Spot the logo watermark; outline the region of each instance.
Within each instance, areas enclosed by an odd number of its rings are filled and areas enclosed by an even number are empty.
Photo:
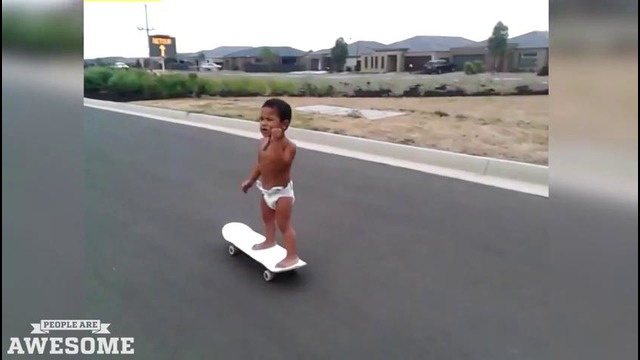
[[[66,336],[39,336],[35,337],[11,337],[7,354],[11,355],[26,354],[83,354],[87,355],[96,354],[134,354],[134,337],[126,337],[88,336],[84,337]],[[62,331],[88,331],[96,335],[110,335],[109,323],[104,323],[99,320],[42,320],[38,323],[31,323],[32,328],[31,335],[48,335],[53,332]]]

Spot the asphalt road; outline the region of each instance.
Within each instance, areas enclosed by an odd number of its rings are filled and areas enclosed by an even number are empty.
[[[3,94],[3,99],[23,104],[24,111],[3,121],[3,345],[7,348],[8,336],[28,336],[29,323],[48,318],[90,318],[110,323],[111,336],[133,336],[137,359],[439,359],[548,359],[545,275],[541,270],[549,259],[546,221],[547,199],[348,158],[300,149],[293,175],[297,197],[294,218],[301,256],[310,264],[293,276],[283,276],[268,284],[262,278],[260,265],[245,257],[229,257],[219,230],[228,221],[241,221],[259,229],[258,193],[243,194],[239,188],[257,155],[253,140],[85,107],[83,207],[68,208],[75,200],[42,185],[57,180],[59,190],[83,185],[67,177],[73,169],[52,166],[69,160],[72,154],[48,149],[50,145],[71,150],[62,137],[79,134],[64,133],[46,113],[55,107],[72,106],[52,100],[37,107],[26,107],[27,94]],[[84,229],[84,234],[62,232],[62,225]]]
[[[260,265],[245,257],[229,257],[219,229],[228,221],[242,221],[260,230],[257,191],[244,195],[239,188],[257,155],[253,140],[87,108],[85,127],[86,265],[90,274],[87,284],[93,297],[89,312],[102,319],[110,319],[114,332],[135,335],[137,353],[159,358],[209,357],[279,359],[391,359],[475,359],[544,358],[544,295],[538,266],[546,259],[545,199],[361,161],[301,150],[293,173],[297,196],[294,218],[301,256],[310,264],[296,274],[267,283],[262,279]]]
[[[255,157],[255,145],[248,139],[83,108],[81,78],[50,71],[49,63],[17,76],[3,56],[2,109],[2,351],[8,350],[9,336],[28,337],[33,323],[43,319],[99,319],[110,324],[111,336],[135,336],[136,359],[385,359],[395,355],[403,359],[637,359],[638,279],[637,207],[578,196],[554,182],[550,200],[376,164],[301,150],[295,170],[297,201],[295,220],[303,258],[311,264],[295,276],[267,284],[260,277],[260,267],[249,259],[228,257],[219,229],[227,221],[244,221],[258,228],[257,194],[243,195],[238,188]]]

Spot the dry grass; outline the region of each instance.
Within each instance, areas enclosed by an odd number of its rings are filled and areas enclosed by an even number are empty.
[[[356,108],[403,111],[406,115],[377,120],[372,120],[350,116],[336,116],[295,112],[292,126],[302,128],[355,136],[457,152],[548,165],[548,127],[549,121],[548,96],[512,96],[506,97],[401,98],[306,98],[298,97],[284,98],[294,107],[308,105],[333,105]],[[250,120],[256,120],[261,105],[267,98],[231,98],[185,99],[142,101],[141,104]]]

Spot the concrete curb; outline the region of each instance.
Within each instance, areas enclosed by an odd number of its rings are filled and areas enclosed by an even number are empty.
[[[524,163],[423,148],[315,131],[292,128],[288,132],[293,140],[300,145],[314,150],[333,153],[331,149],[344,151],[342,155],[399,166],[485,184],[546,197],[548,196],[548,167]],[[96,107],[108,110],[133,113],[140,116],[169,118],[186,125],[206,127],[213,130],[228,132],[254,138],[258,137],[257,124],[251,121],[228,118],[132,104],[85,99],[85,105]]]

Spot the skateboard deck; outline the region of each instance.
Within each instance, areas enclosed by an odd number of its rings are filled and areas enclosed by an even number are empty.
[[[271,248],[259,250],[253,250],[252,246],[265,240],[265,237],[255,231],[247,225],[239,222],[231,222],[224,225],[222,229],[223,238],[230,243],[228,249],[230,255],[235,255],[241,252],[246,254],[263,265],[267,269],[263,272],[263,276],[266,281],[271,281],[275,276],[275,274],[294,270],[307,265],[304,261],[300,260],[295,264],[289,267],[283,268],[276,267],[276,264],[286,257],[286,249],[277,244]]]

